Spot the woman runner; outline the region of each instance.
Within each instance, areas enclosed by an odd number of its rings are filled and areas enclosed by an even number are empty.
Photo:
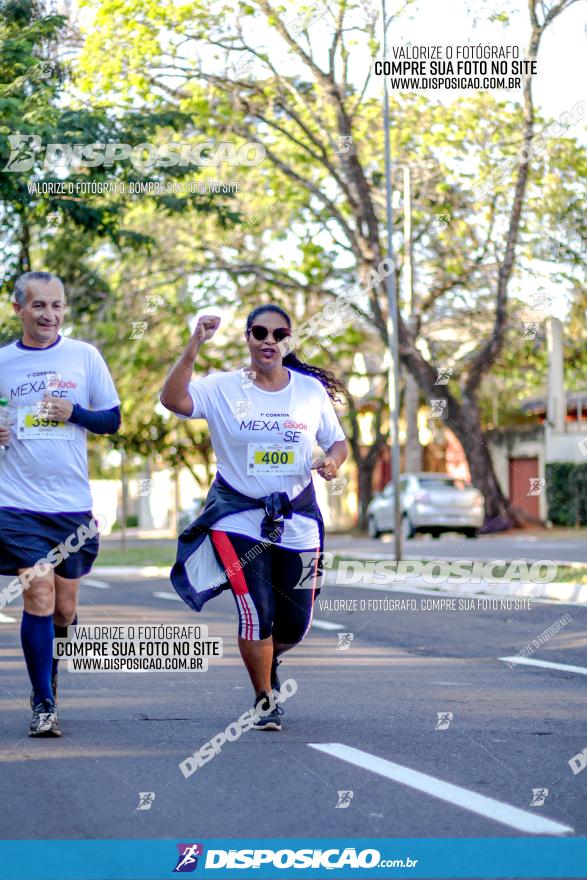
[[[265,730],[280,730],[283,709],[268,697],[272,689],[279,691],[277,672],[280,656],[301,642],[311,623],[319,559],[323,544],[323,522],[315,497],[311,474],[312,466],[327,482],[335,478],[348,453],[346,440],[331,402],[345,389],[332,373],[304,363],[292,352],[282,356],[283,343],[291,334],[291,319],[281,307],[272,304],[256,307],[247,317],[245,335],[250,355],[250,370],[220,371],[192,381],[193,366],[201,345],[212,338],[220,323],[220,317],[201,316],[185,351],[169,373],[161,395],[162,404],[181,418],[206,418],[217,463],[217,473],[202,514],[179,538],[178,557],[170,577],[177,591],[191,607],[199,611],[203,603],[219,592],[217,587],[202,591],[195,577],[197,555],[204,556],[202,543],[209,539],[225,588],[228,581],[236,603],[239,619],[238,647],[254,688],[257,708],[263,710],[254,727]],[[326,455],[313,465],[312,454],[317,443]]]

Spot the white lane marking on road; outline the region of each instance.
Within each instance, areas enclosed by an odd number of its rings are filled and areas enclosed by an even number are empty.
[[[83,584],[99,589],[110,589],[110,584],[104,581],[97,580],[93,579],[85,578],[83,580]]]
[[[174,593],[160,591],[155,593],[154,591],[153,596],[157,598],[175,601],[182,601],[180,596],[178,594]]]
[[[0,613],[0,623],[7,623],[16,622],[16,619],[4,614]]]
[[[461,682],[439,681],[431,681],[430,684],[433,684],[445,686],[472,686],[472,683]]]
[[[544,542],[540,541],[540,550],[545,549],[561,549],[561,544],[556,542]],[[565,543],[563,548],[565,551],[569,549],[577,549],[582,547],[582,545],[578,543]],[[529,539],[523,539],[519,541],[520,544]]]
[[[344,626],[344,624],[340,624],[329,621],[326,621],[314,618],[312,622],[312,627],[315,628],[330,631],[340,631]]]
[[[513,657],[502,657],[498,658],[500,661],[512,663],[515,665],[529,665],[542,668],[553,669],[561,671],[587,675],[587,668],[573,665],[563,664],[555,662],[512,656]]]
[[[340,743],[309,743],[310,747],[420,791],[447,802],[524,832],[536,834],[548,834],[559,835],[573,833],[573,828],[515,807],[423,773]]]

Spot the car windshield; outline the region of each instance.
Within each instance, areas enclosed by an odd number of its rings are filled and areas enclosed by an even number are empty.
[[[425,489],[443,490],[454,489],[462,490],[468,487],[468,485],[464,480],[455,478],[418,478],[419,486]]]

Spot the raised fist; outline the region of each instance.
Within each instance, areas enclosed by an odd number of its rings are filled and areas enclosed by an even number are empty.
[[[212,338],[220,325],[221,321],[220,317],[207,315],[199,317],[192,339],[199,344],[206,342]]]

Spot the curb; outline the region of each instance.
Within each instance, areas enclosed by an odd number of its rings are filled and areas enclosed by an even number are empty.
[[[154,566],[94,566],[89,576],[122,577],[168,578],[171,570],[171,565],[166,567]]]

